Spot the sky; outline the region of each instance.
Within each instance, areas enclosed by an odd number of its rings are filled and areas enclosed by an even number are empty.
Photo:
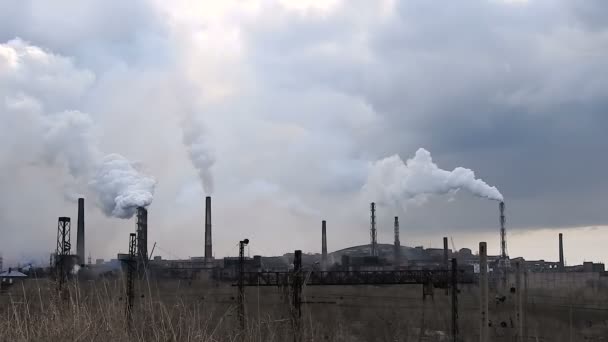
[[[124,186],[149,206],[149,240],[158,244],[154,254],[173,259],[204,254],[204,196],[213,195],[214,256],[236,255],[238,240],[250,238],[250,254],[278,255],[298,249],[320,253],[320,222],[327,219],[329,251],[369,242],[369,202],[378,201],[378,240],[391,244],[393,216],[401,217],[401,244],[439,247],[443,236],[453,237],[455,247],[477,249],[478,241],[487,241],[490,253],[499,254],[498,202],[476,194],[471,186],[412,197],[408,191],[428,178],[403,178],[391,171],[390,183],[376,167],[393,163],[398,171],[423,148],[439,168],[450,171],[460,167],[474,171],[474,176],[500,191],[507,205],[508,254],[533,259],[557,260],[557,233],[564,233],[566,262],[572,264],[588,261],[607,261],[608,215],[605,209],[608,109],[608,22],[605,17],[608,5],[604,0],[475,0],[436,2],[421,0],[316,0],[186,1],[27,0],[0,2],[0,251],[6,262],[45,262],[55,247],[57,216],[76,217],[76,197],[86,197],[87,256],[109,259],[128,248],[128,233],[135,231],[135,218],[118,218],[114,198],[134,199],[119,191],[102,192],[99,185]],[[100,165],[109,156],[120,161],[128,182],[99,183]]]

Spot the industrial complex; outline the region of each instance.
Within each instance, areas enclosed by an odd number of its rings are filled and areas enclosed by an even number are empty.
[[[456,259],[460,268],[467,273],[479,274],[479,257],[469,247],[458,250],[449,247],[447,236],[443,240],[443,248],[431,248],[402,246],[399,237],[399,218],[394,216],[394,244],[381,244],[377,242],[376,209],[375,203],[370,203],[370,243],[329,252],[328,248],[327,233],[328,226],[326,219],[320,222],[321,254],[302,253],[302,266],[319,272],[334,271],[383,271],[416,270],[449,270],[450,260]],[[204,242],[204,256],[180,260],[163,259],[159,256],[152,256],[155,246],[148,253],[148,213],[146,208],[138,207],[135,215],[136,257],[138,268],[145,268],[148,276],[182,278],[186,279],[209,278],[220,280],[234,280],[238,277],[239,263],[243,263],[247,272],[288,272],[294,268],[294,252],[288,252],[279,256],[261,256],[245,257],[241,260],[237,257],[228,257],[217,259],[213,258],[211,197],[205,197]],[[85,241],[85,199],[79,198],[78,203],[76,242],[76,253],[72,253],[71,226],[71,217],[59,217],[57,224],[57,238],[55,251],[51,255],[49,267],[46,271],[55,274],[64,274],[64,278],[75,276],[74,267],[78,268],[80,276],[101,274],[106,275],[121,271],[116,265],[124,265],[124,261],[130,258],[129,254],[118,254],[116,259],[109,260],[97,259],[93,263],[90,257],[86,260]],[[558,234],[559,261],[527,260],[520,257],[511,259],[507,252],[505,208],[504,202],[499,202],[500,242],[501,249],[499,255],[488,255],[489,274],[503,282],[512,271],[514,263],[520,263],[526,271],[535,273],[560,272],[572,273],[577,272],[596,273],[600,276],[606,276],[604,263],[585,262],[581,265],[566,266],[564,262],[563,234]],[[44,272],[43,268],[38,267],[38,272]]]
[[[0,275],[2,281],[1,294],[9,293],[14,285],[31,277],[51,279],[61,294],[70,289],[68,285],[76,282],[109,279],[120,280],[122,284],[121,297],[125,296],[127,318],[131,322],[138,289],[137,282],[177,282],[212,284],[218,289],[227,286],[237,293],[230,300],[237,309],[235,324],[244,332],[248,324],[247,287],[275,288],[288,297],[291,327],[295,336],[302,336],[301,322],[303,306],[322,303],[347,306],[352,304],[340,304],[352,288],[365,288],[366,296],[378,296],[369,286],[411,285],[418,290],[423,302],[434,303],[438,295],[445,295],[449,303],[443,310],[448,310],[450,319],[449,330],[441,334],[455,338],[449,341],[467,341],[460,329],[481,318],[477,335],[484,342],[483,336],[531,336],[525,316],[532,306],[528,301],[535,297],[528,293],[566,290],[574,293],[591,288],[598,290],[608,288],[608,276],[604,264],[589,262],[573,266],[565,266],[563,235],[559,233],[556,246],[559,251],[559,261],[529,260],[520,257],[510,258],[507,251],[505,202],[499,202],[500,253],[489,256],[485,242],[480,242],[478,254],[467,248],[456,250],[447,237],[443,237],[443,248],[408,247],[401,244],[399,217],[394,217],[394,244],[382,244],[377,242],[376,203],[370,203],[370,243],[329,252],[327,232],[331,227],[325,219],[320,222],[321,254],[303,253],[299,250],[276,256],[262,256],[244,257],[244,247],[250,242],[246,239],[239,242],[239,256],[217,259],[213,257],[212,228],[212,198],[206,196],[204,226],[204,255],[183,260],[172,260],[153,255],[156,244],[148,252],[148,210],[142,206],[136,209],[134,231],[128,234],[128,253],[118,253],[116,258],[108,261],[86,259],[85,228],[85,199],[78,199],[76,254],[72,249],[71,217],[58,217],[56,247],[50,258],[49,266],[4,270]],[[333,295],[340,301],[311,301],[310,299],[325,293],[312,289],[330,286],[343,289],[340,295]],[[585,337],[608,331],[608,327],[593,326],[595,330],[584,330]],[[470,304],[466,309],[459,308],[459,302],[465,302],[474,298],[475,314],[471,314]],[[585,315],[590,322],[600,320],[604,312]],[[420,336],[434,333],[418,330]],[[429,340],[448,341],[439,337]]]

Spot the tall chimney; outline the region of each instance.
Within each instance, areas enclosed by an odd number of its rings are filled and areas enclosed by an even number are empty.
[[[396,269],[398,269],[401,263],[401,248],[399,234],[399,219],[396,215],[394,218],[394,265]]]
[[[448,239],[447,237],[443,237],[443,266],[445,270],[448,270],[449,268],[449,263],[448,265],[449,260],[448,259],[449,255],[448,246]]]
[[[322,222],[322,260],[321,262],[322,270],[325,271],[327,270],[327,245],[326,226],[326,222],[324,219]]]
[[[564,270],[565,266],[564,262],[563,243],[563,234],[561,233],[559,233],[559,270],[562,271]]]
[[[148,245],[147,238],[147,210],[143,207],[137,207],[137,244],[138,262],[141,264],[147,264],[148,260],[147,245]]]
[[[211,197],[207,195],[206,199],[205,210],[205,255],[204,253],[205,260],[209,260],[213,257],[212,252],[212,226],[211,221],[212,223],[211,216]]]
[[[377,245],[377,239],[376,222],[376,218],[375,213],[376,209],[375,204],[373,201],[370,206],[371,208],[371,215],[370,219],[371,227],[370,231],[371,249],[371,256],[378,256]]]
[[[77,227],[77,253],[79,261],[81,265],[85,263],[85,237],[84,204],[84,198],[79,198],[78,201]]]

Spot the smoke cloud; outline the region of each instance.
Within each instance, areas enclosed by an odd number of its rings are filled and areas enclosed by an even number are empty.
[[[146,207],[152,203],[156,180],[152,177],[140,173],[129,160],[122,156],[117,154],[111,154],[104,157],[100,164],[94,179],[91,183],[97,194],[102,210],[106,215],[121,218],[129,218],[133,216],[137,207],[141,206]]]
[[[94,81],[94,76],[90,71],[77,69],[70,59],[54,54],[16,38],[0,46],[0,120],[0,161],[21,164],[44,164],[48,166],[65,167],[75,183],[64,185],[66,199],[74,199],[81,196],[88,189],[94,191],[103,212],[107,215],[122,218],[131,218],[137,206],[148,206],[152,201],[156,181],[152,177],[142,174],[125,158],[117,154],[111,154],[102,158],[97,137],[95,124],[90,114],[76,110],[66,110],[62,107],[79,97]]]
[[[482,180],[476,178],[474,171],[462,167],[458,167],[451,171],[440,169],[433,161],[430,152],[420,147],[413,158],[409,159],[404,163],[400,157],[396,155],[374,162],[371,166],[367,182],[364,188],[377,202],[388,204],[398,204],[410,200],[423,199],[427,195],[442,195],[458,191],[463,189],[476,196],[492,200],[503,201],[503,197],[496,187],[490,186]]]
[[[183,124],[183,142],[187,147],[190,159],[197,170],[205,193],[209,195],[213,194],[214,184],[211,169],[215,162],[215,159],[205,136],[202,124],[190,118],[190,120]]]

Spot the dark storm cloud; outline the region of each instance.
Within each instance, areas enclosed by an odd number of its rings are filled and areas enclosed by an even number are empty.
[[[364,25],[359,14],[362,8],[352,3],[329,16],[319,17],[294,16],[290,21],[279,14],[267,26],[254,30],[250,41],[253,69],[264,75],[260,77],[269,88],[278,87],[302,91],[317,87],[347,94],[368,104],[383,121],[382,129],[370,125],[375,134],[351,142],[362,155],[380,157],[397,152],[409,158],[418,146],[428,147],[446,167],[468,166],[503,190],[517,219],[512,220],[516,227],[602,224],[608,219],[601,209],[601,198],[608,188],[601,171],[608,165],[602,153],[608,146],[602,127],[606,127],[608,84],[602,76],[608,68],[604,56],[608,54],[605,24],[595,13],[602,13],[603,2],[562,2],[534,1],[518,3],[495,1],[468,1],[437,4],[425,1],[396,2],[395,11],[385,18],[375,8],[370,9]],[[480,225],[465,219],[459,225],[463,227]],[[552,205],[567,211],[551,212]],[[569,198],[588,198],[578,202]],[[465,202],[453,205],[465,208]],[[536,207],[547,208],[540,213]]]
[[[369,198],[361,193],[372,162],[397,154],[405,161],[421,147],[428,149],[439,167],[448,171],[460,166],[469,168],[490,185],[496,185],[506,198],[510,228],[573,226],[606,223],[601,200],[608,187],[602,172],[607,167],[604,155],[608,144],[604,131],[608,125],[607,28],[601,15],[604,1],[422,1],[342,1],[326,9],[299,10],[271,2],[160,2],[144,1],[53,2],[27,1],[0,4],[0,44],[18,37],[69,63],[70,69],[51,63],[53,79],[60,87],[32,88],[35,71],[22,79],[23,83],[8,87],[11,93],[26,89],[46,107],[57,111],[80,110],[91,114],[105,151],[116,151],[139,160],[159,182],[151,212],[152,238],[192,256],[200,253],[203,191],[183,141],[182,125],[191,118],[205,126],[199,139],[213,154],[214,195],[218,256],[234,253],[234,242],[245,236],[253,237],[260,252],[273,254],[296,248],[318,250],[318,221],[328,218],[336,248],[367,241]],[[11,167],[0,178],[0,184],[13,195],[0,197],[0,226],[18,226],[20,233],[11,235],[10,246],[31,238],[73,205],[60,202],[65,172],[24,166],[21,157],[1,160]],[[460,192],[406,208],[379,207],[379,219],[387,233],[393,215],[401,215],[403,227],[411,233],[423,234],[444,231],[494,231],[497,226],[497,204]],[[133,225],[104,220],[98,212],[90,214],[91,226],[109,229],[91,229],[98,252],[114,255]],[[28,142],[13,142],[10,156],[24,155]],[[52,230],[44,229],[44,239],[34,247],[40,250],[52,244]],[[42,208],[38,219],[24,214],[30,205]],[[75,75],[86,75],[86,84],[79,86]],[[174,238],[179,235],[193,242],[186,245]]]

